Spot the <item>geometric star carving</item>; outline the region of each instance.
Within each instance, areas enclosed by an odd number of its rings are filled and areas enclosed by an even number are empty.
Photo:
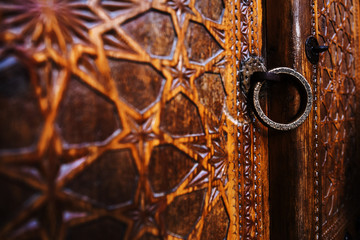
[[[197,154],[197,156],[195,156],[195,159],[199,160],[197,161],[201,161],[206,158],[211,151],[211,149],[207,146],[206,141],[208,140],[204,139],[200,139],[194,142],[191,142],[187,144],[186,144],[193,152]],[[204,162],[203,164],[205,167],[206,163],[206,162]]]
[[[62,149],[62,142],[54,131],[48,141],[47,139],[47,145],[44,149],[39,151],[37,156],[32,159],[28,166],[26,162],[20,164],[24,167],[19,168],[19,167],[16,168],[11,165],[7,166],[5,165],[0,167],[0,171],[8,168],[8,173],[6,174],[12,178],[20,178],[16,175],[23,174],[21,177],[27,179],[26,184],[28,184],[35,189],[39,191],[39,194],[32,198],[23,210],[22,214],[17,215],[0,233],[0,238],[12,232],[14,227],[21,226],[15,234],[21,234],[32,231],[34,223],[38,229],[47,229],[46,234],[49,239],[53,239],[59,235],[61,220],[62,222],[63,212],[67,209],[58,206],[63,206],[62,201],[72,200],[70,199],[65,200],[58,197],[63,195],[56,179],[59,173],[60,166],[62,162],[70,162],[74,159],[79,157],[77,153],[70,153]],[[41,223],[50,224],[46,226]],[[40,212],[45,212],[45,214],[40,214]],[[12,225],[12,223],[16,223],[16,225]],[[33,215],[30,220],[30,215]]]
[[[167,3],[168,6],[175,10],[179,25],[180,26],[182,25],[185,18],[185,15],[188,13],[194,15],[195,15],[192,11],[189,6],[190,2],[190,0],[168,0]]]
[[[147,142],[155,139],[159,138],[159,135],[155,132],[153,131],[153,127],[156,122],[156,114],[154,114],[150,116],[150,117],[139,120],[133,119],[131,116],[127,115],[127,121],[129,125],[130,131],[120,142],[121,143],[131,143],[135,144],[140,156],[144,156],[144,152],[146,145]]]
[[[215,171],[214,174],[214,179],[218,179],[221,180],[224,175],[226,171],[228,158],[226,151],[223,149],[226,149],[224,145],[223,147],[221,144],[223,142],[218,139],[214,139],[216,140],[213,140],[214,154],[209,161],[209,163],[213,166]]]
[[[226,151],[224,151],[224,146],[221,146],[221,141],[218,139],[214,139],[212,145],[214,148],[214,153],[210,159],[209,158],[208,163],[214,170],[213,180],[219,180],[224,181],[223,177],[226,173],[226,170],[228,166],[228,157]],[[206,169],[203,167],[198,168],[198,172],[190,182],[188,185],[190,187],[199,186],[205,183],[208,183],[211,177],[210,175],[212,171],[210,169]]]
[[[209,182],[210,173],[206,170],[201,168],[201,169],[198,170],[198,172],[193,179],[189,182],[188,187],[191,187],[200,186],[204,184]]]
[[[146,141],[150,141],[157,138],[158,135],[154,132],[152,128],[155,122],[155,115],[153,115],[149,117],[149,118],[138,121],[129,116],[127,116],[128,123],[130,128],[130,133],[127,134],[122,140],[122,142],[131,143],[142,143]]]
[[[169,193],[170,197],[154,197],[151,186],[142,187],[148,180],[148,165],[153,147],[164,142],[177,146],[177,142],[160,130],[160,113],[149,113],[156,107],[139,116],[122,114],[127,110],[120,111],[122,133],[104,145],[89,146],[81,145],[71,146],[63,144],[56,133],[58,129],[56,117],[59,110],[58,106],[64,98],[63,94],[70,79],[75,78],[116,102],[119,109],[123,103],[112,92],[114,78],[110,74],[111,66],[98,64],[106,61],[105,55],[125,61],[130,60],[147,64],[148,56],[137,43],[122,30],[121,22],[132,21],[138,14],[142,14],[152,7],[171,14],[179,41],[183,41],[187,19],[194,16],[201,17],[193,5],[196,0],[166,0],[161,3],[167,6],[165,10],[156,3],[149,5],[136,0],[124,1],[78,0],[61,1],[57,0],[7,0],[0,7],[4,17],[4,36],[12,38],[31,54],[36,53],[33,58],[39,63],[40,81],[45,86],[43,91],[52,91],[45,94],[39,94],[38,98],[44,99],[43,113],[47,116],[46,124],[35,159],[24,163],[30,168],[20,168],[19,176],[27,171],[38,178],[31,184],[41,187],[33,201],[26,205],[26,209],[21,213],[23,217],[15,216],[16,224],[27,229],[37,228],[44,232],[41,237],[49,239],[65,238],[69,226],[81,224],[103,215],[120,217],[119,221],[126,221],[128,239],[140,239],[147,233],[163,239],[166,234],[162,213],[176,195],[183,191],[180,187],[174,192]],[[135,161],[137,166],[138,186],[134,199],[116,209],[95,206],[86,195],[77,196],[76,191],[72,191],[69,182],[76,181],[78,176],[104,153],[117,147],[122,149],[130,147],[133,154],[129,161]],[[221,177],[226,168],[226,155],[211,144],[213,134],[218,135],[219,126],[214,125],[203,139],[185,146],[196,158],[199,163],[195,173],[201,178],[207,178],[207,195],[210,201],[219,195],[222,185],[217,179]],[[193,93],[194,79],[202,68],[198,66],[194,69],[187,65],[187,57],[180,54],[179,58],[174,60],[176,66],[166,68],[170,79],[166,86],[172,92],[164,94],[160,98],[166,100],[167,95],[180,91]],[[161,60],[160,66],[168,66],[168,59]],[[217,39],[221,37],[222,32],[215,29]],[[185,50],[183,42],[176,46]],[[195,233],[192,237],[199,237],[201,233]],[[20,177],[28,183],[27,176]],[[81,188],[89,187],[81,183]],[[192,135],[188,142],[194,141]],[[159,102],[160,108],[165,104]],[[136,11],[132,12],[133,5]],[[4,40],[0,35],[0,41]]]
[[[186,90],[187,90],[191,91],[191,87],[190,80],[192,75],[195,74],[196,70],[194,69],[188,68],[184,66],[184,63],[182,55],[180,55],[178,63],[176,66],[169,69],[171,74],[173,78],[171,85],[171,90],[173,90],[177,88],[178,87],[182,87]]]
[[[8,34],[23,40],[27,46],[40,47],[44,46],[60,50],[61,55],[65,55],[67,51],[68,46],[75,43],[90,45],[91,43],[87,35],[89,30],[88,24],[100,23],[99,19],[92,11],[85,2],[81,0],[67,1],[53,1],[31,0],[29,1],[15,0],[11,4],[5,3],[1,10],[6,14],[14,14],[12,18],[8,17],[6,22],[4,21],[3,27]]]
[[[153,201],[152,196],[150,198],[145,196],[145,193],[142,192],[139,197],[137,205],[134,206],[128,210],[124,212],[124,215],[130,218],[133,222],[131,233],[133,238],[140,234],[148,229],[156,229],[158,232],[161,225],[157,216],[156,212],[161,209],[159,207],[165,204],[165,199],[157,199],[157,201]]]

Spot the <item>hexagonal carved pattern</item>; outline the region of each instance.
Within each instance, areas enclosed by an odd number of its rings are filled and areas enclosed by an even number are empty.
[[[226,211],[224,211],[225,206],[221,198],[220,198],[211,211],[205,219],[204,224],[204,231],[202,232],[201,239],[206,240],[204,239],[214,240],[221,239],[225,239],[226,237],[230,221],[229,220],[229,216],[226,215]]]
[[[164,1],[110,0],[2,0],[0,6],[0,184],[0,239],[149,239],[185,238],[190,239],[262,239],[267,237],[267,220],[262,210],[266,189],[262,164],[267,158],[266,131],[247,117],[249,112],[247,101],[236,86],[239,62],[247,56],[262,56],[263,46],[262,0],[168,0]],[[318,71],[317,95],[319,118],[314,108],[314,130],[318,131],[318,151],[314,151],[321,169],[319,183],[319,214],[315,217],[325,240],[335,232],[336,220],[344,208],[341,202],[347,200],[352,174],[359,166],[354,160],[356,99],[354,88],[356,81],[355,53],[357,46],[354,22],[358,11],[353,0],[314,0],[317,14],[316,36],[321,43],[329,46],[329,50],[321,55]],[[36,172],[36,177],[29,177],[24,168]],[[229,116],[243,122],[236,125]],[[222,114],[224,104],[229,115]]]
[[[205,190],[201,190],[199,191],[195,191],[191,193],[185,195],[179,196],[170,204],[166,210],[165,221],[166,222],[168,231],[174,234],[182,237],[186,237],[191,231],[194,227],[196,223],[199,219],[201,214],[204,202],[204,196]],[[182,220],[186,225],[181,226],[177,223]]]
[[[168,56],[172,54],[176,37],[170,15],[154,11],[150,11],[130,21],[123,24],[124,30],[131,36],[149,53],[153,55],[162,56]],[[148,29],[152,29],[149,32]]]
[[[2,20],[2,24],[3,28],[7,33],[11,40],[17,40],[23,43],[26,48],[36,48],[41,50],[45,48],[51,48],[61,55],[69,51],[73,44],[92,44],[87,35],[90,28],[101,21],[88,6],[83,0],[73,0],[68,4],[61,1],[52,1],[32,0],[25,1],[19,0],[4,0],[4,5],[1,10],[5,13],[6,18]]]
[[[187,175],[195,164],[194,160],[181,151],[177,149],[171,145],[161,145],[155,148],[154,147],[151,157],[149,167],[149,178],[154,192],[163,192],[172,191],[174,187],[180,184],[182,179]]]
[[[35,92],[31,83],[32,79],[28,68],[21,60],[14,56],[10,56],[0,61],[0,73],[1,77],[0,86],[0,149],[11,149],[31,146],[36,144],[39,138],[44,121],[38,101]]]
[[[205,0],[201,1],[196,1],[195,6],[205,17],[218,22],[221,22],[224,10],[224,4],[222,0],[214,0],[216,1],[210,0]]]
[[[140,111],[144,110],[155,101],[156,101],[160,93],[163,83],[163,77],[149,65],[146,65],[124,61],[120,61],[113,59],[109,59],[109,65],[111,68],[111,74],[117,85],[120,97],[124,98],[128,103]]]
[[[119,129],[121,125],[116,113],[116,109],[114,105],[106,99],[85,85],[75,78],[71,78],[69,83],[59,110],[59,114],[57,122],[62,136],[67,143],[74,144],[97,142],[100,142],[105,140],[112,135],[115,131]]]
[[[220,208],[216,214],[230,216],[230,231],[224,230],[227,238],[239,238],[239,224],[236,189],[238,185],[237,171],[236,128],[221,111],[223,105],[227,104],[229,114],[236,116],[236,85],[235,60],[236,38],[229,22],[235,23],[235,14],[229,11],[241,3],[237,0],[227,2],[220,0],[117,1],[105,0],[3,0],[0,5],[0,70],[2,77],[0,84],[0,131],[7,134],[0,134],[0,194],[7,193],[1,200],[0,239],[137,239],[200,238],[205,221],[213,211],[214,203],[221,198],[230,208]],[[206,181],[195,180],[205,172]],[[229,92],[225,100],[225,89]]]
[[[89,166],[87,166],[64,187],[81,198],[86,198],[98,205],[105,207],[111,207],[119,204],[123,204],[132,200],[135,193],[138,179],[138,175],[130,150],[115,150],[106,152],[97,159]]]
[[[203,129],[201,121],[198,110],[196,106],[193,102],[182,94],[178,94],[166,104],[161,116],[161,122],[160,127],[164,129],[167,132],[176,136],[197,135],[203,135]],[[176,113],[183,112],[180,116]],[[178,119],[175,122],[174,119]]]
[[[206,73],[194,81],[199,93],[200,102],[208,109],[219,119],[221,116],[225,99],[225,93],[220,74]]]
[[[222,51],[221,47],[214,38],[204,26],[198,23],[190,22],[188,28],[187,32],[185,36],[185,45],[189,56],[189,60],[199,64],[203,64],[209,61]]]

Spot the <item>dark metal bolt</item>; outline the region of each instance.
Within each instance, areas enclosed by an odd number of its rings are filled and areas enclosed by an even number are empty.
[[[311,50],[316,53],[321,53],[326,51],[330,48],[327,46],[316,46],[311,49]]]
[[[319,54],[328,50],[329,47],[327,46],[321,46],[319,45],[317,39],[314,37],[312,36],[306,39],[305,47],[306,55],[309,61],[313,64],[317,64],[319,60]]]

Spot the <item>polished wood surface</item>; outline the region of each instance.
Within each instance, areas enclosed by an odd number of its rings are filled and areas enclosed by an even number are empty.
[[[314,160],[319,163],[320,182],[321,186],[319,186],[321,207],[318,215],[321,229],[320,233],[323,239],[339,239],[344,236],[346,231],[350,231],[350,226],[355,222],[354,218],[359,218],[359,183],[360,167],[358,147],[359,143],[359,129],[358,100],[356,96],[359,91],[359,42],[358,35],[359,3],[355,1],[331,1],[323,3],[319,1],[316,7],[316,34],[321,44],[329,45],[329,51],[321,57],[319,66],[317,70],[318,88],[317,114],[318,118],[314,120],[314,128],[319,127],[315,132],[318,136],[318,145],[314,148],[315,153]]]
[[[295,69],[304,75],[312,86],[314,97],[314,104],[312,113],[306,122],[297,129],[286,133],[269,131],[270,193],[270,228],[272,239],[344,239],[346,232],[356,239],[356,231],[353,227],[358,216],[359,194],[358,188],[359,180],[359,162],[357,128],[359,121],[356,111],[358,86],[356,61],[359,57],[359,44],[357,35],[358,15],[358,2],[344,1],[322,1],[267,1],[267,59],[269,67],[287,66]],[[269,114],[283,121],[290,119],[299,103],[296,91],[288,86],[284,85],[275,88],[270,96]],[[321,45],[329,46],[329,50],[321,54],[319,63],[313,67],[307,60],[305,54],[305,41],[308,36],[315,36]],[[282,8],[280,13],[275,10]]]
[[[281,132],[274,130],[269,130],[269,164],[270,198],[270,224],[271,238],[276,239],[315,239],[314,232],[314,220],[313,180],[311,152],[312,148],[311,133],[312,112],[307,120],[296,129],[286,132]],[[267,35],[266,58],[269,69],[283,66],[292,68],[299,72],[310,82],[312,78],[311,65],[306,58],[304,44],[307,37],[311,35],[311,7],[308,1],[267,1]],[[295,116],[300,105],[300,99],[299,94],[294,86],[281,82],[269,87],[268,97],[269,101],[269,115],[272,119],[282,122],[287,122]]]
[[[238,1],[206,0],[197,1],[173,0],[166,1],[34,0],[5,0],[0,3],[0,66],[1,70],[0,101],[0,193],[0,239],[9,239],[237,239],[240,235],[251,237],[268,235],[266,211],[261,211],[266,194],[266,176],[260,172],[253,172],[255,155],[267,148],[258,137],[256,154],[251,124],[237,126],[238,116],[237,84],[238,63],[243,56],[261,49],[261,37],[252,44],[254,26],[261,27],[261,6]],[[247,144],[241,143],[242,153],[240,167],[244,174],[239,174],[239,141],[246,138]],[[259,156],[256,163],[259,168],[266,158]],[[252,22],[246,21],[251,13],[255,18]],[[239,198],[239,191],[244,193],[245,198]],[[239,215],[239,205],[244,209]]]
[[[237,205],[237,179],[235,175],[236,157],[236,129],[234,124],[227,120],[223,110],[224,106],[231,115],[235,116],[235,75],[230,76],[229,45],[224,43],[229,30],[229,4],[221,1],[109,1],[44,1],[40,0],[18,1],[1,1],[1,146],[1,213],[0,238],[69,239],[183,239],[213,239],[236,238],[238,222]]]
[[[346,231],[354,235],[353,219],[357,212],[356,194],[359,168],[358,149],[360,111],[356,110],[359,94],[360,54],[358,30],[359,2],[346,0],[281,1],[277,0],[127,0],[121,1],[99,0],[1,0],[0,8],[0,239],[271,239],[343,239]],[[251,56],[262,57],[268,69],[283,66],[294,68],[308,79],[315,95],[313,110],[306,122],[296,130],[285,133],[269,130],[255,118],[239,81],[240,63]],[[273,119],[286,121],[297,112],[300,97],[293,85],[267,86],[262,107]],[[312,35],[330,47],[315,67],[307,61],[304,48],[305,39]]]

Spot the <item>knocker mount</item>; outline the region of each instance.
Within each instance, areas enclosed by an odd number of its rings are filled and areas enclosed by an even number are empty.
[[[311,110],[313,99],[311,87],[305,78],[299,73],[291,68],[283,67],[276,68],[269,71],[267,71],[262,59],[257,57],[251,57],[241,63],[240,78],[242,90],[244,91],[252,105],[255,114],[262,123],[268,127],[282,131],[286,131],[297,128],[299,126],[304,122],[309,115]],[[299,93],[301,93],[301,104],[302,106],[301,111],[296,119],[289,123],[279,123],[272,120],[265,114],[260,104],[260,92],[264,83],[269,81],[294,81],[299,88]]]

